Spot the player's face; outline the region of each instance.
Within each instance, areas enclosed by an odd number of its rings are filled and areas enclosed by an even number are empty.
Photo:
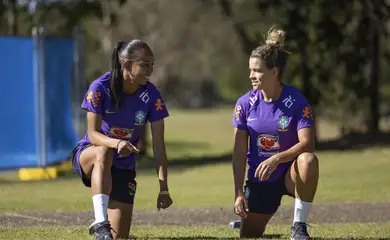
[[[142,49],[135,51],[134,56],[135,54],[135,60],[131,61],[125,63],[125,68],[127,72],[125,75],[133,79],[137,83],[140,85],[144,85],[149,79],[153,72],[154,60],[154,58],[153,53],[145,49]]]
[[[276,81],[277,71],[277,69],[269,69],[260,58],[250,58],[249,61],[250,78],[252,83],[252,86],[254,90],[266,89],[273,85]]]

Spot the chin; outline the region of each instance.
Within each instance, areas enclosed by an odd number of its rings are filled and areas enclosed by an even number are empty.
[[[150,80],[146,78],[145,80],[139,81],[139,85],[143,85],[142,86],[146,84],[148,84],[146,83]]]
[[[261,89],[261,85],[252,85],[254,91],[255,90],[260,90]]]

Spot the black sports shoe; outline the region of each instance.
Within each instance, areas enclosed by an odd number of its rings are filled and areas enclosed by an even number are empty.
[[[95,237],[95,240],[113,240],[113,237],[111,233],[111,229],[110,224],[108,221],[104,221],[104,222],[93,223],[89,228],[89,233]]]
[[[294,222],[294,223],[291,229],[291,240],[307,240],[311,239],[307,231],[307,224],[305,223],[298,222]]]

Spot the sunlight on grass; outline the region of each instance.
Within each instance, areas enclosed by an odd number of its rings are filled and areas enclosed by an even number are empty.
[[[167,154],[170,159],[180,158],[181,159],[189,157],[212,156],[224,154],[231,151],[233,142],[233,129],[231,122],[233,107],[231,108],[227,108],[208,110],[196,110],[186,111],[170,110],[170,116],[166,120],[166,136]],[[148,132],[149,143],[151,138],[150,131]],[[149,155],[151,155],[151,149],[149,149]]]
[[[341,152],[319,152],[320,166],[320,181],[317,195],[315,199],[316,203],[353,202],[367,202],[371,201],[390,202],[390,190],[388,186],[390,179],[388,172],[390,168],[390,150],[386,148],[373,148],[368,150]],[[170,159],[177,158],[216,155],[231,152],[232,145],[231,109],[219,109],[211,111],[171,111],[171,117],[167,122],[167,137]],[[91,209],[91,194],[90,189],[84,187],[77,176],[62,177],[53,181],[31,182],[18,182],[15,173],[9,173],[0,175],[0,195],[5,196],[0,203],[0,211],[41,210],[74,211]],[[169,185],[176,207],[230,207],[233,203],[233,179],[230,158],[228,162],[220,164],[207,164],[201,167],[169,168]],[[155,170],[152,168],[147,170],[139,171],[137,176],[138,188],[135,202],[137,209],[147,209],[154,208],[156,195],[158,191],[158,183]],[[285,197],[282,204],[292,204],[292,199]],[[322,125],[327,129],[331,126]]]
[[[320,182],[316,199],[316,203],[353,202],[368,202],[372,201],[385,202],[390,202],[390,190],[388,186],[390,179],[388,172],[390,168],[390,149],[373,149],[368,151],[341,153],[336,152],[330,153],[319,153],[320,163]],[[0,194],[7,197],[0,202],[0,211],[35,210],[57,210],[61,211],[80,210],[91,210],[91,197],[90,190],[84,187],[78,178],[62,178],[58,180],[28,183],[17,182],[13,183],[0,184]],[[169,177],[170,190],[175,202],[175,207],[230,207],[233,203],[233,176],[230,162],[225,164],[207,165],[200,167],[177,169],[171,169]],[[155,207],[155,201],[158,191],[158,182],[154,169],[139,172],[137,179],[138,185],[135,203],[136,209],[149,209]],[[283,204],[291,204],[293,200],[287,197],[283,199]]]

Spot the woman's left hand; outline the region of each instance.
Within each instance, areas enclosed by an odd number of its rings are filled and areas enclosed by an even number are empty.
[[[171,198],[169,193],[167,192],[160,192],[158,196],[157,203],[157,208],[158,210],[162,209],[166,209],[167,208],[173,204],[173,200]]]
[[[255,173],[255,177],[259,179],[260,181],[264,181],[268,179],[277,167],[279,163],[278,162],[276,155],[273,156],[262,162],[260,164],[257,168]]]

